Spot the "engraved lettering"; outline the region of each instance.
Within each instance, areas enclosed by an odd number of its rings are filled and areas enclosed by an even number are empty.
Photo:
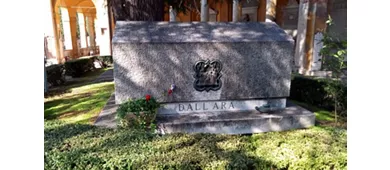
[[[221,107],[221,109],[227,109],[225,107],[226,103],[224,102],[222,102]]]
[[[192,112],[193,110],[191,104],[188,104],[187,112],[190,108]]]
[[[179,104],[179,111],[183,111],[185,109],[184,106],[185,105]]]
[[[197,110],[201,110],[201,108],[198,109],[197,105],[198,106],[197,104],[199,103],[195,103],[195,109]]]
[[[213,109],[214,110],[216,109],[214,108],[219,109],[217,103],[215,103]]]
[[[203,110],[209,110],[205,107],[205,103],[203,103]]]
[[[232,108],[234,108],[233,103],[234,102],[230,102],[229,109]]]

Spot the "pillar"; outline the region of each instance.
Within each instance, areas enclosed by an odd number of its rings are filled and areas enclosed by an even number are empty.
[[[266,14],[266,0],[259,0],[258,11],[257,13],[258,17],[258,21],[261,22],[265,22]]]
[[[323,33],[325,32],[327,25],[326,26],[326,21],[328,17],[328,3],[330,2],[324,1],[317,1],[315,24],[314,40],[313,45],[313,60],[311,64],[311,70],[314,71],[320,71],[322,66],[322,61],[323,59],[321,54],[320,56],[320,51],[323,47],[323,41],[322,43],[323,37]]]
[[[305,46],[306,35],[307,23],[307,17],[308,13],[309,3],[307,0],[300,0],[299,7],[298,22],[297,31],[297,35],[295,49],[295,53],[294,60],[296,68],[298,69],[300,73],[303,68],[303,62]]]
[[[92,15],[88,16],[88,26],[89,32],[90,44],[90,48],[91,46],[93,50],[95,46],[96,46],[95,43],[95,37],[94,22],[94,17],[95,16]]]
[[[55,28],[54,32],[56,44],[56,48],[58,52],[59,53],[57,59],[59,64],[65,62],[64,53],[64,48],[63,40],[61,34],[60,22],[61,18],[59,14],[59,9],[54,10],[53,8],[55,16],[54,14],[54,17],[53,15],[54,25],[55,23],[54,30]]]
[[[224,2],[220,2],[218,5],[219,7],[217,17],[217,21],[220,22],[228,22],[229,20],[229,7],[227,2],[225,0]]]
[[[98,45],[100,50],[100,39],[99,32],[100,34],[99,30],[100,32],[98,25],[95,23],[97,23],[97,19],[95,17],[94,21],[95,25],[94,24],[95,38],[95,53],[97,53]]]
[[[266,17],[265,21],[268,22],[275,22],[276,14],[276,2],[277,4],[276,0],[266,0]]]
[[[96,8],[96,16],[97,20],[96,25],[97,29],[94,30],[96,30],[96,34],[99,44],[100,55],[112,55],[111,42],[111,31],[109,23],[110,23],[109,19],[108,10],[108,6],[106,5],[102,5],[102,7]],[[104,0],[96,0],[96,4],[104,4],[107,2]]]
[[[87,34],[88,32],[89,34],[88,30],[89,30],[88,26],[88,22],[86,18],[87,18],[85,14],[83,12],[84,21],[84,25],[85,37],[86,43],[86,47],[87,49],[90,45],[88,42],[88,38],[89,38]]]
[[[310,3],[309,8],[307,24],[306,40],[305,45],[305,68],[306,72],[309,71],[311,71],[313,59],[313,52],[314,42],[315,24],[316,12],[317,4],[315,1],[314,3]]]
[[[175,22],[176,20],[176,11],[171,5],[169,8],[169,21],[171,22]]]
[[[69,22],[71,35],[72,47],[72,56],[70,57],[74,58],[74,59],[79,57],[79,54],[77,40],[77,21],[76,16],[77,14],[75,10],[70,8],[68,8],[69,18]]]
[[[209,10],[207,2],[207,0],[201,0],[201,20],[202,22],[206,22],[209,21]]]
[[[323,41],[322,43],[323,37],[323,33],[321,32],[317,32],[314,36],[313,58],[313,62],[311,64],[311,70],[315,71],[319,71],[321,69],[322,61],[322,55],[320,55],[320,51],[323,47]]]
[[[232,12],[233,10],[232,17],[232,21],[234,22],[238,22],[239,20],[239,0],[233,0],[233,8]]]
[[[278,0],[276,4],[276,8],[275,21],[280,27],[283,27],[284,23],[284,10],[283,10],[288,4],[288,0]]]
[[[49,6],[46,7],[50,8],[49,18],[50,18],[48,27],[51,27],[51,30],[48,31],[51,33],[47,33],[54,38],[54,42],[55,54],[58,63],[61,63],[61,58],[59,48],[58,38],[57,31],[56,16],[54,8],[51,0],[49,1],[47,1]]]

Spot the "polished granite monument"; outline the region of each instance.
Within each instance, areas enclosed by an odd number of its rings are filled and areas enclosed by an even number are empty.
[[[127,22],[123,21],[116,24],[115,34],[112,41],[114,65],[115,103],[119,104],[131,98],[140,98],[149,93],[164,105],[158,112],[158,125],[161,133],[174,133],[178,132],[199,133],[222,133],[233,134],[267,132],[309,127],[314,124],[314,114],[300,107],[288,104],[286,99],[289,95],[294,44],[293,39],[274,23],[245,22],[247,23],[201,22],[182,23],[178,22]]]

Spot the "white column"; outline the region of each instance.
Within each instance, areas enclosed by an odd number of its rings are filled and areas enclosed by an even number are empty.
[[[110,32],[109,20],[108,13],[107,4],[106,6],[107,1],[105,0],[96,0],[96,6],[102,6],[98,8],[96,8],[96,17],[97,21],[96,24],[98,28],[96,30],[96,35],[99,42],[99,45],[100,55],[111,55]]]
[[[208,7],[207,0],[201,0],[201,21],[203,22],[207,22],[209,19],[209,11]]]
[[[68,11],[66,8],[62,7],[60,7],[61,13],[62,17],[61,15],[63,29],[64,37],[64,42],[65,50],[71,50],[73,48],[72,45],[72,40],[70,24],[70,20],[69,16]]]
[[[85,27],[84,14],[82,13],[77,13],[78,17],[79,31],[80,41],[81,47],[79,48],[86,48],[87,46],[86,31]]]
[[[233,14],[232,18],[233,22],[238,22],[239,20],[239,0],[233,0],[233,10],[232,14]]]
[[[320,54],[320,50],[321,50],[323,46],[323,41],[322,43],[323,36],[322,32],[317,32],[314,37],[313,59],[312,65],[311,67],[313,71],[319,71],[321,68],[322,60],[322,56]]]
[[[169,14],[169,18],[170,22],[175,22],[176,20],[176,10],[171,6],[170,5]]]
[[[274,19],[273,9],[276,4],[273,4],[273,0],[266,0],[266,17],[265,22],[274,22],[275,18]]]
[[[308,14],[309,2],[306,0],[300,0],[299,8],[298,23],[297,34],[296,38],[295,57],[294,56],[295,66],[300,70],[302,70],[304,67],[303,58],[304,60],[305,50],[305,42],[306,38],[307,20]]]
[[[94,18],[91,16],[89,16],[88,19],[88,29],[89,35],[90,41],[89,39],[90,45],[90,47],[95,47],[95,37],[94,33],[95,35],[94,26]]]

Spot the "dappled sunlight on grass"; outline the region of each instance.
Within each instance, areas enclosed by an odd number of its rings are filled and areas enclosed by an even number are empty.
[[[347,146],[346,129],[329,128],[313,127],[314,128],[282,132],[275,132],[253,135],[255,144],[257,148],[255,151],[255,155],[262,155],[267,160],[272,162],[279,167],[285,167],[289,164],[298,165],[303,165],[307,164],[308,168],[317,163],[317,167],[311,167],[314,169],[321,169],[320,165],[330,164],[333,162],[346,162]],[[335,166],[337,167],[344,167],[343,163]]]
[[[313,112],[315,112],[314,113],[316,117],[316,124],[322,126],[332,126],[346,129],[347,127],[347,118],[338,116],[338,123],[335,122],[335,116],[334,112],[328,111],[324,109],[319,108],[305,103],[293,100],[289,100],[289,101]]]
[[[103,169],[107,167],[114,169],[347,169],[347,145],[346,130],[329,127],[314,127],[307,129],[265,133],[250,135],[227,135],[205,134],[171,134],[162,136],[136,131],[131,131],[127,129],[113,129],[99,128],[89,125],[81,124],[53,123],[56,121],[45,121],[45,166],[49,169],[65,169],[71,166],[79,167],[81,169]]]
[[[63,99],[67,97],[68,96],[73,96],[71,95],[75,93],[71,90],[77,89],[75,90],[79,90],[78,87],[82,87],[85,86],[90,85],[93,80],[94,80],[100,75],[106,71],[114,68],[110,67],[109,68],[105,68],[96,70],[95,71],[86,73],[86,74],[79,78],[75,78],[72,80],[68,81],[63,85],[49,89],[49,90],[45,95],[45,102],[50,100],[62,98]],[[89,87],[84,87],[87,88]]]
[[[46,99],[45,104],[45,119],[57,119],[57,118],[69,123],[90,123],[99,113],[114,90],[114,82],[108,82],[106,83],[101,83],[88,85],[77,87],[71,89],[72,92],[62,96],[58,96]]]
[[[334,121],[334,114],[330,113],[332,112],[322,110],[321,111],[317,111],[313,113],[316,115],[316,119],[318,120],[327,121]]]

